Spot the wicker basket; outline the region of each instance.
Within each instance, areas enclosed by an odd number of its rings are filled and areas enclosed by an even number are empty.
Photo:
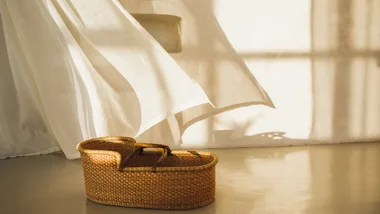
[[[215,166],[218,161],[217,155],[203,152],[187,151],[171,151],[169,147],[164,145],[137,143],[133,138],[123,137],[103,137],[88,140],[80,143],[77,148],[81,155],[84,174],[85,186],[86,194],[89,200],[102,204],[131,207],[175,210],[192,209],[207,205],[214,201],[215,195]],[[144,151],[145,148],[154,148],[160,151]]]

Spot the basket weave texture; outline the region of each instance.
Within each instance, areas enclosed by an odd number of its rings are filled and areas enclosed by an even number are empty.
[[[147,146],[155,148],[162,152],[152,151],[143,151],[144,147],[138,147],[139,144],[132,138],[126,137],[103,137],[101,138],[96,138],[81,142],[77,148],[81,155],[82,164],[84,175],[86,194],[89,200],[102,204],[141,208],[165,209],[174,210],[193,209],[207,205],[213,202],[215,198],[215,167],[218,161],[217,156],[211,153],[190,151],[171,151],[169,147],[163,145],[153,144]]]

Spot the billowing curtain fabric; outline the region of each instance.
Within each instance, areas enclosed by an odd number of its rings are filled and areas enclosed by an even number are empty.
[[[154,1],[128,0],[119,0],[123,7],[127,9],[130,13],[139,14],[167,14],[177,16],[181,18],[182,37],[182,51],[171,55],[186,73],[199,83],[210,99],[215,108],[203,105],[196,108],[189,109],[181,113],[181,117],[182,129],[185,129],[194,123],[209,116],[232,109],[244,106],[261,104],[267,106],[274,107],[272,101],[257,81],[252,75],[250,70],[237,53],[227,38],[214,13],[215,6],[224,2],[217,0],[176,0]],[[236,20],[231,17],[231,21]],[[243,23],[235,23],[238,25]],[[229,4],[236,4],[232,2]]]
[[[171,115],[195,106],[209,103],[208,98],[195,81],[188,77],[167,53],[116,1],[102,0],[61,1],[39,0],[28,1],[14,0],[1,0],[1,12],[9,58],[17,99],[14,103],[13,115],[8,117],[7,112],[2,112],[0,128],[0,157],[11,156],[39,152],[60,146],[68,159],[77,157],[76,146],[81,140],[97,136],[116,135],[137,136]],[[6,99],[2,97],[1,106],[6,105]]]
[[[173,7],[157,6],[153,13],[169,10],[182,18],[183,52],[171,57],[158,43],[131,15],[126,1],[121,2],[113,0],[0,0],[0,11],[2,19],[7,49],[7,53],[0,52],[3,59],[8,55],[7,63],[9,68],[0,73],[0,158],[11,156],[51,152],[62,149],[68,159],[77,158],[76,145],[82,140],[94,137],[110,135],[134,136],[139,140],[169,144],[179,142],[184,129],[195,120],[215,111],[242,104],[272,104],[269,98],[252,76],[225,37],[212,12],[208,0],[187,1],[183,0],[169,1],[128,1],[140,7],[139,2],[151,4],[169,2]],[[205,16],[209,18],[202,21],[194,18]],[[195,2],[202,3],[199,8]]]

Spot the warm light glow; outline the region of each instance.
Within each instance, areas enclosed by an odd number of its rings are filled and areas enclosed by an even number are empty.
[[[378,8],[380,2],[346,1],[330,0],[312,1],[295,0],[287,1],[275,0],[265,1],[253,0],[249,1],[239,0],[233,2],[226,0],[214,0],[215,16],[229,41],[247,65],[250,71],[269,95],[277,109],[272,109],[262,106],[254,106],[238,109],[195,124],[186,131],[183,137],[185,145],[216,147],[230,146],[271,145],[293,145],[313,143],[329,143],[378,139],[380,135],[379,127],[380,123],[379,68],[375,61],[380,48],[379,27],[379,13],[373,8]],[[283,139],[272,139],[264,134],[271,132],[284,132]],[[220,61],[215,62],[216,66],[224,66],[223,53],[220,53]]]

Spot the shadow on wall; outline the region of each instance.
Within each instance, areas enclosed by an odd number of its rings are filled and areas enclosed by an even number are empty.
[[[208,119],[208,133],[210,134],[208,142],[213,142],[212,134],[215,129],[213,116],[219,114],[239,108],[255,105],[266,105],[270,107],[275,107],[267,94],[261,87],[248,68],[231,44],[224,33],[217,19],[214,14],[214,1],[185,1],[182,2],[186,8],[191,14],[193,19],[197,34],[194,39],[197,43],[185,50],[188,57],[195,63],[205,63],[205,67],[202,71],[207,73],[204,77],[206,83],[204,87],[206,92],[210,99],[215,105],[216,109],[211,110],[207,113],[193,119],[185,122],[181,128],[182,134],[192,125],[202,120]],[[238,81],[242,81],[241,84],[246,84],[244,80],[248,80],[249,84],[257,91],[247,87],[245,92],[244,87],[240,87]],[[243,101],[238,104],[230,104],[235,100],[234,96],[244,98],[237,98]],[[255,100],[259,101],[244,102],[243,100]],[[200,55],[191,55],[192,51],[194,53],[200,53]],[[250,92],[256,92],[256,94],[247,94],[248,90]],[[197,49],[199,50],[193,51],[190,49]]]
[[[333,142],[347,141],[347,137],[353,141],[361,141],[359,139],[378,140],[379,136],[378,128],[380,119],[380,102],[379,85],[380,77],[379,72],[380,48],[379,44],[380,38],[379,18],[380,4],[373,1],[362,1],[358,0],[348,1],[343,0],[325,1],[311,0],[311,19],[312,53],[318,53],[310,56],[312,62],[313,112],[312,136],[319,136],[327,129]],[[322,213],[378,213],[380,206],[378,199],[379,189],[371,189],[372,182],[365,179],[379,174],[378,170],[370,169],[372,161],[380,164],[377,152],[364,148],[352,150],[349,145],[324,152],[324,162],[329,163],[329,167],[322,168],[316,151],[310,151],[309,159],[313,180],[312,192],[315,197],[328,197],[331,202],[330,209]],[[332,102],[328,111],[323,105],[328,95]],[[318,202],[309,207],[309,212],[318,207],[328,207]],[[319,189],[327,186],[332,186],[327,193],[323,194]],[[325,85],[331,85],[331,89],[326,94]],[[340,169],[345,176],[340,177],[336,174]],[[325,19],[326,11],[332,15]],[[323,50],[330,43],[330,50]],[[326,84],[326,77],[331,81]],[[325,117],[330,114],[329,120]],[[328,28],[329,32],[324,31]]]
[[[264,59],[271,60],[311,60],[311,76],[312,84],[311,88],[313,97],[312,122],[309,140],[302,140],[285,138],[283,132],[277,132],[281,135],[280,139],[263,138],[261,134],[250,136],[240,135],[240,138],[231,138],[232,133],[246,133],[255,126],[243,127],[235,126],[234,130],[228,131],[216,131],[215,137],[224,143],[226,139],[243,145],[256,144],[275,145],[292,145],[320,143],[337,143],[361,141],[378,140],[380,136],[378,129],[380,122],[380,97],[378,92],[380,88],[380,69],[378,65],[380,52],[379,17],[380,4],[372,1],[366,2],[356,0],[352,2],[343,0],[325,1],[318,1],[312,0],[310,14],[311,52],[266,52],[244,53],[239,55],[246,60]],[[359,11],[359,7],[364,9]]]
[[[351,141],[375,138],[378,139],[380,135],[376,127],[380,126],[380,97],[378,92],[380,88],[378,83],[380,80],[379,69],[376,65],[376,57],[380,54],[379,37],[379,23],[376,23],[376,17],[380,8],[380,4],[376,4],[372,1],[365,2],[358,0],[351,1],[337,0],[327,2],[312,0],[311,13],[311,53],[310,57],[312,65],[313,115],[311,137],[328,137],[334,142]],[[331,15],[326,19],[326,11]],[[354,9],[359,7],[364,9]]]
[[[353,10],[349,3],[342,0],[326,1],[319,1],[311,0],[310,23],[311,44],[310,51],[298,52],[285,51],[241,53],[237,53],[231,45],[216,18],[213,14],[215,1],[189,1],[183,0],[183,4],[192,15],[197,34],[195,39],[196,44],[189,48],[206,50],[201,54],[189,56],[188,60],[197,63],[207,62],[202,71],[210,73],[204,81],[210,86],[207,93],[211,100],[218,102],[220,92],[217,80],[222,77],[216,72],[218,66],[231,63],[243,70],[247,78],[251,80],[253,84],[258,84],[243,60],[255,60],[282,61],[287,60],[291,61],[302,60],[311,62],[310,70],[304,70],[311,73],[312,107],[312,121],[309,139],[288,139],[282,130],[278,130],[279,136],[275,139],[267,138],[260,134],[249,136],[244,134],[255,128],[255,125],[244,126],[236,125],[229,130],[217,130],[214,115],[233,110],[237,108],[264,104],[260,102],[226,106],[183,123],[182,114],[176,116],[179,124],[180,136],[189,127],[200,121],[207,121],[208,142],[222,142],[231,145],[292,145],[329,142],[334,143],[377,139],[380,134],[376,129],[380,124],[380,97],[378,93],[380,77],[375,57],[380,56],[379,39],[375,31],[379,31],[375,10],[379,8],[379,4],[363,2],[356,0],[352,3],[358,5],[367,10]],[[181,54],[174,54],[175,59]],[[206,25],[205,16],[209,20]],[[209,35],[210,30],[215,34]],[[280,34],[273,38],[280,38]],[[326,19],[326,10],[329,15]],[[298,105],[303,105],[301,101]]]

